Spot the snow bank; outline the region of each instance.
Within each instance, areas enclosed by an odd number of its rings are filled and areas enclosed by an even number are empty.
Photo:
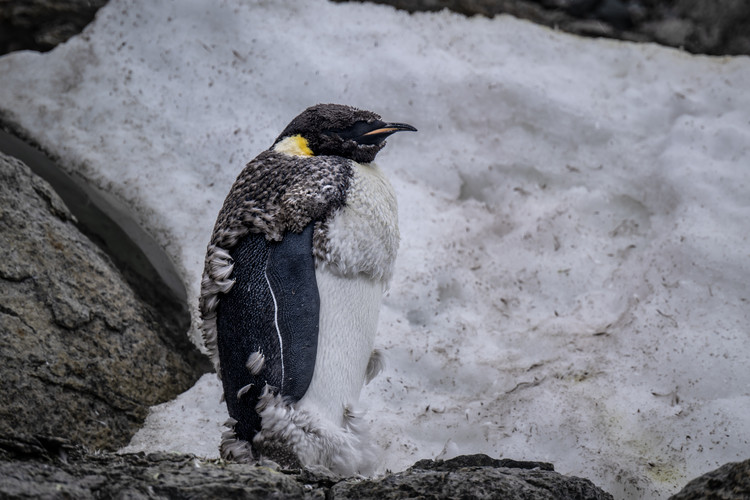
[[[698,474],[750,455],[750,304],[750,193],[750,58],[700,58],[655,46],[576,38],[507,17],[467,19],[447,12],[409,15],[384,6],[309,2],[174,1],[112,0],[84,33],[48,54],[18,53],[0,58],[0,109],[60,159],[63,166],[122,199],[173,257],[193,298],[197,295],[205,246],[222,200],[243,164],[267,147],[293,116],[312,103],[337,102],[358,106],[419,127],[419,134],[394,137],[377,160],[390,174],[399,196],[403,240],[396,273],[382,310],[379,343],[386,348],[390,367],[362,393],[383,452],[382,469],[400,470],[421,458],[472,453],[553,462],[559,472],[587,477],[619,498],[665,498]],[[174,402],[158,406],[129,449],[169,449],[215,456],[224,411],[217,382],[208,375]]]

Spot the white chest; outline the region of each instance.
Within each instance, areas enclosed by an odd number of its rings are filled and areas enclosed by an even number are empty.
[[[399,243],[396,199],[392,186],[376,165],[361,165],[354,163],[354,174],[345,206],[337,211],[328,222],[326,238],[328,243],[325,259],[316,270],[317,285],[320,295],[320,317],[317,355],[313,379],[304,398],[298,402],[298,407],[318,415],[337,426],[343,425],[345,408],[356,404],[365,378],[365,372],[373,347],[383,289],[391,274]]]
[[[362,273],[379,280],[386,281],[390,278],[398,249],[399,241],[397,202],[392,186],[381,170],[374,164],[362,165],[354,162],[353,178],[347,196],[346,205],[333,215],[327,226],[328,249],[326,263],[342,275],[353,276]]]
[[[372,350],[377,327],[383,285],[378,281],[362,276],[350,278],[332,273],[327,267],[316,270],[317,283],[320,294],[320,316],[317,355],[312,381],[305,396],[299,402],[298,407],[312,412],[339,426],[343,424],[345,408],[356,405],[365,379],[365,372]]]

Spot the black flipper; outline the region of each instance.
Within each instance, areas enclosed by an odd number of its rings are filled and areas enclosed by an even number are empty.
[[[261,429],[261,420],[254,409],[266,383],[294,403],[303,397],[311,381],[316,358],[319,320],[319,302],[312,245],[314,223],[310,223],[301,234],[287,233],[281,242],[267,242],[262,234],[249,234],[242,238],[230,253],[234,261],[233,276],[235,283],[231,290],[220,298],[217,310],[217,335],[222,381],[229,415],[237,421],[234,429],[237,437],[251,443],[253,436]],[[251,355],[259,351],[264,357],[263,368],[256,374],[251,373],[246,364]]]
[[[266,271],[266,275],[276,302],[278,328],[282,339],[283,381],[279,393],[295,402],[302,398],[306,392],[312,379],[317,352],[320,302],[315,273],[315,265],[312,248],[314,223],[310,223],[301,234],[287,233],[281,243],[272,243]]]

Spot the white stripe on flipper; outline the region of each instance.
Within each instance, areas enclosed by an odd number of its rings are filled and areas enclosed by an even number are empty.
[[[267,275],[267,270],[264,270],[264,276],[265,278],[274,303],[274,323],[278,337],[280,353],[281,369],[281,382],[279,390],[281,392],[283,391],[284,377],[285,373],[284,366],[284,362],[283,343],[278,323],[278,306],[275,295]]]

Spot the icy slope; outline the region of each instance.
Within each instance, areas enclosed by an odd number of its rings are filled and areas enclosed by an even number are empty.
[[[698,58],[655,46],[581,39],[508,18],[467,18],[447,13],[409,15],[383,6],[290,1],[262,2],[180,0],[157,2],[112,0],[85,33],[48,54],[18,53],[0,58],[0,109],[60,159],[63,165],[123,199],[174,258],[193,297],[197,295],[204,251],[216,214],[231,183],[246,161],[268,146],[290,119],[307,106],[321,101],[352,104],[419,127],[419,134],[394,137],[377,160],[390,174],[399,196],[402,242],[397,271],[381,315],[380,344],[386,348],[390,367],[363,392],[376,437],[384,449],[382,468],[402,469],[420,458],[482,452],[495,456],[552,461],[559,472],[586,476],[619,498],[665,498],[693,477],[726,462],[750,457],[750,249],[750,58]],[[206,375],[193,390],[155,412],[130,449],[172,449],[215,455],[224,411],[216,381]]]

